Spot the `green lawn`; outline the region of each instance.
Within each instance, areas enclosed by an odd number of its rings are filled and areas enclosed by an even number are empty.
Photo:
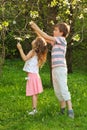
[[[67,109],[66,111],[66,115],[62,116],[58,114],[59,110],[59,104],[56,98],[52,87],[50,82],[49,67],[49,66],[46,62],[46,65],[40,71],[40,73],[42,80],[44,88],[44,92],[38,96],[39,101],[38,99],[38,109],[39,113],[34,116],[31,116],[27,115],[27,110],[31,111],[31,98],[25,96],[25,87],[26,83],[25,78],[26,74],[22,71],[23,65],[24,63],[20,60],[6,60],[3,70],[3,74],[0,78],[0,124],[0,130],[87,130],[87,72],[85,71],[75,69],[73,73],[68,75],[68,83],[69,87],[72,97],[73,106],[75,113],[75,119],[70,119],[67,115]]]

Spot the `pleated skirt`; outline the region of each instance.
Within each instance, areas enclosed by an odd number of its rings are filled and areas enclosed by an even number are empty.
[[[34,73],[28,73],[28,77],[26,85],[26,96],[30,96],[38,94],[43,92],[43,88],[41,79],[39,75],[40,74]]]

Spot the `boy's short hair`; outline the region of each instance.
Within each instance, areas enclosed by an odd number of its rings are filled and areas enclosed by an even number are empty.
[[[61,23],[57,24],[53,27],[59,27],[57,28],[61,31],[59,32],[63,32],[63,35],[61,36],[67,37],[70,31],[70,26],[65,23]]]

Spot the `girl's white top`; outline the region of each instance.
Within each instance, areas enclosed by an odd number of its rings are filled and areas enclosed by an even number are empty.
[[[38,59],[38,57],[36,55],[34,56],[25,62],[25,64],[23,68],[23,71],[28,72],[35,73],[39,73]]]

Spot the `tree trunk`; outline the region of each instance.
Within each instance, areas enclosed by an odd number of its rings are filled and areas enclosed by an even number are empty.
[[[2,49],[2,51],[0,55],[0,76],[1,76],[3,64],[4,64],[5,56],[5,46],[3,46]]]
[[[72,73],[73,72],[72,67],[72,52],[73,48],[71,44],[70,44],[67,49],[66,57],[67,63],[68,73]]]

